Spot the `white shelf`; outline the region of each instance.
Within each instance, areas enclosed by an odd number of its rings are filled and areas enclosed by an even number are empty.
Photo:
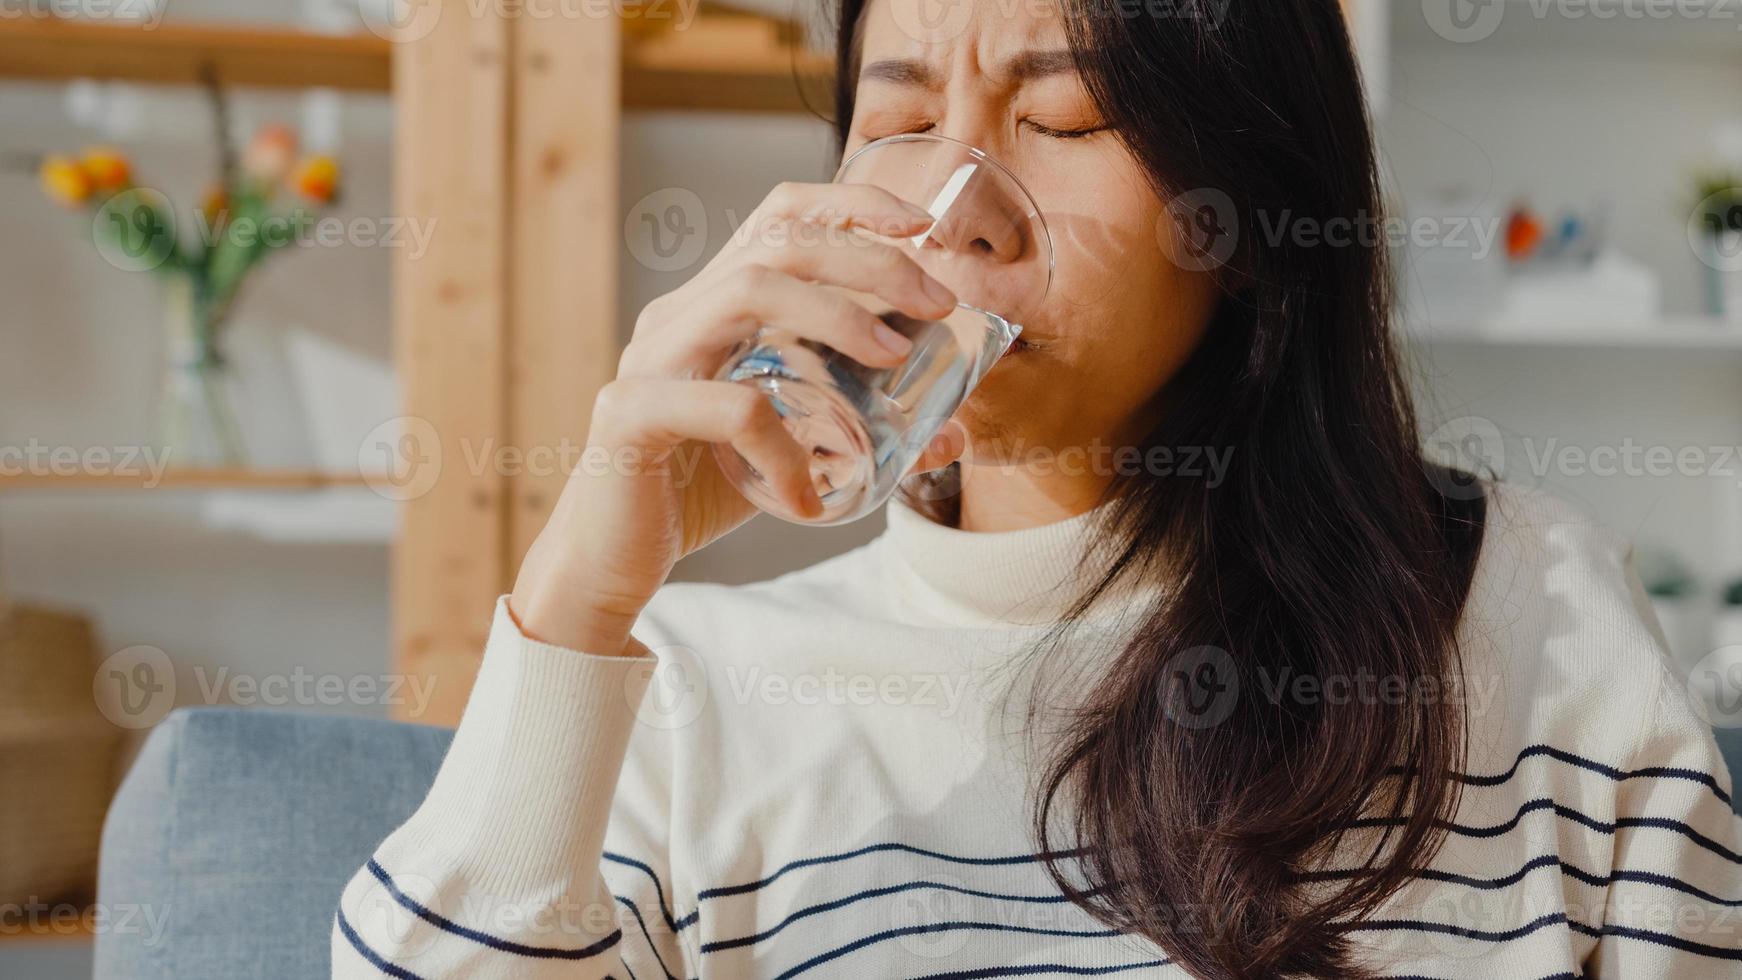
[[[201,498],[201,512],[205,524],[213,529],[239,531],[266,541],[295,544],[391,544],[396,528],[397,515],[395,503],[365,487],[334,487],[301,493],[214,491]]]
[[[1556,324],[1528,325],[1509,324],[1443,325],[1430,329],[1412,328],[1402,332],[1408,341],[1433,347],[1558,348],[1641,351],[1669,351],[1742,355],[1742,325],[1730,324],[1708,317],[1667,317],[1656,321],[1633,324],[1595,325]]]
[[[1428,21],[1428,10],[1455,4],[1474,12],[1486,5],[1470,5],[1466,0],[1415,0],[1393,4],[1388,12],[1393,23],[1395,43],[1456,46],[1551,45],[1589,49],[1594,46],[1618,52],[1742,57],[1742,8],[1727,0],[1503,0],[1498,22],[1481,21],[1481,15],[1467,13],[1462,24],[1472,33],[1443,35]],[[1448,23],[1441,12],[1435,23]]]

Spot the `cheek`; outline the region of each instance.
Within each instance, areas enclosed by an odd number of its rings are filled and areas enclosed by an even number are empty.
[[[1127,280],[1152,276],[1155,263],[1165,257],[1158,231],[1163,206],[1124,151],[1105,145],[1070,154],[1074,159],[1057,161],[1047,169],[1047,186],[1035,193],[1046,213],[1054,244],[1056,268],[1055,281],[1067,302],[1101,304],[1138,285]]]
[[[1099,179],[1082,181],[1048,218],[1055,244],[1054,310],[1060,334],[1092,333],[1101,340],[1128,346],[1152,339],[1180,319],[1191,320],[1200,317],[1206,295],[1215,292],[1211,276],[1177,260],[1172,223],[1163,202],[1139,178],[1124,174],[1105,174]]]
[[[1053,227],[1056,259],[1055,286],[1049,326],[1059,336],[1060,354],[1074,365],[1086,384],[1097,387],[1106,401],[1124,409],[1135,408],[1169,380],[1197,346],[1221,296],[1213,274],[1178,258],[1171,214],[1146,183],[1129,175],[1106,175],[1099,184],[1100,193],[1081,192]]]

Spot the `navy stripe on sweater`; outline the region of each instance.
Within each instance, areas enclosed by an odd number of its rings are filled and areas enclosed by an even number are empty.
[[[1087,967],[1053,963],[984,968],[929,974],[914,980],[980,980],[999,977],[1045,975],[1100,976],[1140,969],[1153,969],[1166,966],[1174,962],[1169,958],[1110,966]]]
[[[1586,884],[1603,887],[1619,882],[1649,884],[1681,892],[1712,904],[1727,907],[1742,907],[1742,898],[1719,897],[1672,876],[1651,872],[1617,869],[1606,875],[1593,874],[1550,854],[1530,860],[1518,870],[1496,878],[1484,879],[1431,868],[1415,870],[1415,877],[1485,890],[1506,888],[1521,882],[1531,871],[1551,867]],[[1034,903],[1069,901],[1065,895],[1017,896],[977,890],[923,880],[871,889],[795,911],[773,927],[753,935],[704,943],[700,952],[709,953],[755,944],[778,933],[792,922],[864,900],[909,890],[933,888],[976,897]],[[897,845],[879,845],[846,854],[791,862],[770,878],[802,865],[860,855],[869,850],[889,850]],[[1303,881],[1317,881],[1356,877],[1365,872],[1361,869],[1338,869],[1301,875]],[[643,870],[654,882],[656,890],[663,898],[663,889],[655,872],[643,863],[612,854],[614,861]],[[666,911],[666,921],[676,932],[696,922],[697,912],[678,920]],[[1008,859],[955,859],[969,863],[1015,863]],[[709,897],[717,897],[721,889],[709,891]],[[938,852],[924,851],[933,857]]]
[[[789,872],[808,867],[837,863],[873,853],[888,852],[902,852],[964,865],[979,866],[1002,866],[1039,862],[1048,855],[1042,853],[989,857],[964,857],[896,842],[887,842],[867,846],[845,852],[793,860],[761,879],[747,883],[703,889],[698,895],[698,902],[755,892],[772,884]],[[652,881],[660,904],[660,911],[668,926],[675,932],[680,932],[696,923],[699,918],[699,908],[681,917],[677,916],[667,901],[663,883],[655,869],[645,862],[622,854],[606,851],[602,855],[605,860],[640,871]],[[1086,853],[1085,848],[1053,853],[1053,857],[1070,858]]]
[[[1655,943],[1684,952],[1727,960],[1742,960],[1742,950],[1713,946],[1679,937],[1621,925],[1591,927],[1570,919],[1563,913],[1549,913],[1512,929],[1486,930],[1452,924],[1408,919],[1375,920],[1338,924],[1345,931],[1395,931],[1424,932],[1499,944],[1525,938],[1547,928],[1562,926],[1591,937],[1613,936]],[[1032,928],[985,922],[941,922],[887,930],[827,951],[779,974],[774,980],[787,980],[866,946],[903,936],[969,929],[1073,938],[1109,938],[1124,934],[1117,931],[1083,932]],[[1052,964],[1024,967],[1003,967],[932,974],[921,980],[968,980],[972,978],[1043,973],[1090,975],[1166,965],[1170,959],[1103,968],[1083,968]],[[1542,980],[1577,980],[1576,974],[1560,973]],[[1408,976],[1392,980],[1418,980]]]
[[[1515,928],[1503,930],[1484,930],[1454,924],[1405,919],[1371,920],[1336,924],[1336,928],[1346,931],[1413,931],[1449,935],[1461,938],[1499,943],[1512,941],[1532,934],[1544,928],[1570,922],[1564,912],[1545,915]]]
[[[622,934],[620,928],[586,947],[578,949],[561,949],[529,946],[490,935],[458,924],[429,909],[402,892],[389,873],[372,857],[367,866],[370,871],[386,888],[391,896],[401,905],[425,921],[444,931],[457,935],[499,951],[532,958],[574,960],[590,958],[610,949],[621,940]]]
[[[769,886],[792,871],[811,866],[841,862],[872,853],[898,851],[964,865],[992,866],[1036,863],[1049,855],[1037,853],[991,857],[965,857],[888,841],[841,853],[793,860],[758,880],[735,885],[705,888],[698,895],[698,902],[754,892]],[[1712,776],[1701,771],[1671,767],[1654,767],[1625,771],[1549,746],[1538,745],[1525,748],[1507,772],[1495,775],[1454,774],[1471,785],[1493,786],[1510,780],[1523,760],[1540,755],[1576,765],[1619,781],[1635,778],[1670,778],[1694,781],[1707,787],[1728,807],[1731,799]],[[1622,818],[1616,825],[1602,822],[1545,798],[1528,801],[1511,820],[1495,827],[1480,828],[1442,822],[1441,826],[1461,835],[1479,837],[1497,836],[1513,829],[1524,814],[1541,809],[1554,809],[1556,814],[1609,834],[1622,827],[1654,827],[1682,833],[1704,848],[1739,864],[1742,857],[1680,822],[1664,818]],[[695,923],[700,909],[680,918],[670,909],[659,875],[646,863],[608,851],[605,859],[642,871],[653,881],[667,924],[678,932]],[[1351,829],[1404,825],[1403,818],[1365,818],[1352,822]],[[1073,858],[1087,853],[1086,847],[1051,854],[1056,858]]]
[[[963,865],[982,866],[998,866],[1034,863],[1043,860],[1049,854],[1039,853],[992,857],[963,857],[896,842],[888,842],[868,846],[842,853],[801,859],[790,862],[764,878],[743,884],[705,889],[699,893],[698,899],[704,901],[711,899],[755,892],[770,885],[791,871],[812,866],[841,862],[872,853],[897,851]],[[1086,852],[1083,848],[1057,852],[1049,856],[1060,858],[1076,857]]]
[[[879,932],[817,955],[777,975],[773,980],[789,980],[816,967],[871,945],[905,936],[967,930],[1069,938],[1110,938],[1122,935],[1118,930],[1079,931],[1046,929],[991,922],[959,921],[945,921],[897,928]]]
[[[1056,975],[1081,976],[1098,976],[1140,969],[1154,969],[1172,964],[1173,960],[1168,958],[1107,967],[1084,967],[1061,964],[1039,964],[1003,967],[997,967],[929,974],[913,980],[974,980],[1011,976]],[[1386,975],[1381,980],[1446,980],[1441,978],[1418,975]],[[1581,974],[1563,972],[1540,978],[1538,980],[1584,980]]]
[[[1605,876],[1587,872],[1550,854],[1529,861],[1517,871],[1498,878],[1484,879],[1428,868],[1415,871],[1417,877],[1492,891],[1519,883],[1530,871],[1553,866],[1574,879],[1599,887],[1624,882],[1648,884],[1674,890],[1723,907],[1742,907],[1742,899],[1719,897],[1672,876],[1649,872],[1618,869]],[[1020,896],[981,891],[922,880],[867,890],[798,910],[770,928],[753,935],[704,943],[700,949],[705,954],[753,945],[773,936],[795,921],[871,898],[922,888],[935,888],[976,897],[1025,902],[1067,902],[1066,895]],[[704,898],[743,893],[766,886],[793,869],[840,861],[875,852],[902,851],[969,865],[1006,865],[1038,861],[1040,854],[987,858],[966,858],[890,842],[851,851],[790,862],[760,881],[744,885],[704,890]],[[1527,802],[1515,817],[1496,828],[1474,828],[1452,825],[1452,829],[1475,837],[1494,836],[1515,828],[1525,812],[1553,808],[1561,815],[1599,831],[1613,833],[1617,826],[1656,826],[1681,831],[1727,855],[1728,851],[1679,822],[1652,818],[1624,818],[1616,825],[1606,824],[1546,800]],[[652,880],[662,901],[665,892],[655,871],[645,863],[618,855],[607,855],[614,861],[640,870]],[[1302,875],[1304,881],[1351,877],[1361,873],[1359,868]],[[677,932],[697,921],[699,910],[679,920],[662,907],[667,923]]]
[[[337,912],[336,921],[341,933],[361,956],[383,973],[398,980],[423,980],[415,974],[393,964],[375,952],[361,937],[350,924],[341,909]]]
[[[605,860],[640,871],[650,878],[654,886],[661,913],[668,927],[675,932],[679,932],[696,922],[699,916],[699,909],[681,918],[676,917],[668,903],[663,885],[656,871],[646,863],[616,852],[605,851],[602,856]]]
[[[1732,806],[1732,799],[1712,774],[1695,769],[1663,766],[1624,770],[1545,744],[1535,744],[1522,749],[1508,770],[1500,774],[1484,775],[1454,772],[1452,777],[1467,785],[1490,787],[1508,782],[1518,771],[1521,763],[1529,758],[1546,757],[1599,774],[1618,782],[1639,778],[1662,778],[1686,780],[1701,784],[1726,806]],[[1404,775],[1414,772],[1413,767],[1398,766],[1387,770],[1388,775]]]
[[[671,972],[645,924],[644,920],[637,905],[631,900],[623,896],[614,896],[615,900],[630,911],[662,972],[667,980],[681,980]]]
[[[1721,899],[1677,879],[1655,873],[1618,870],[1606,876],[1590,874],[1551,855],[1532,860],[1518,871],[1496,879],[1482,879],[1431,869],[1417,869],[1416,876],[1432,880],[1463,885],[1485,890],[1493,890],[1517,884],[1531,871],[1546,868],[1556,868],[1577,879],[1596,886],[1604,886],[1620,881],[1638,882],[1675,889],[1719,906],[1742,907],[1742,900]],[[756,944],[772,937],[796,921],[864,900],[917,889],[930,888],[980,898],[1028,903],[1062,903],[1070,900],[1063,894],[1033,896],[1002,894],[923,880],[866,890],[845,897],[800,909],[770,928],[752,935],[703,943],[700,953],[707,954]],[[1359,873],[1358,868],[1302,877],[1308,880],[1353,877]],[[1433,924],[1424,924],[1429,931],[1444,931]],[[1395,922],[1397,928],[1417,925],[1413,923]]]
[[[1592,927],[1571,919],[1562,911],[1543,915],[1519,926],[1507,929],[1489,930],[1455,924],[1411,919],[1377,919],[1335,924],[1336,929],[1353,932],[1378,931],[1424,932],[1495,944],[1510,942],[1530,936],[1546,928],[1562,926],[1591,937],[1614,936],[1654,943],[1683,952],[1726,960],[1742,960],[1742,949],[1715,946],[1668,934],[1616,924]],[[844,945],[806,961],[780,975],[776,980],[786,980],[816,966],[875,943],[901,936],[960,930],[978,930],[1072,938],[1110,938],[1127,934],[1118,930],[1080,931],[1032,928],[989,922],[962,921],[931,923],[884,931]]]
[[[1618,882],[1644,883],[1679,891],[1715,905],[1742,908],[1742,899],[1727,899],[1716,896],[1679,879],[1659,873],[1616,869],[1605,876],[1588,872],[1552,854],[1532,859],[1516,871],[1497,878],[1483,879],[1431,868],[1417,868],[1410,873],[1413,877],[1465,886],[1483,890],[1496,890],[1517,884],[1532,871],[1542,868],[1557,868],[1565,875],[1592,886],[1605,887]],[[1336,869],[1299,875],[1299,881],[1339,880],[1359,877],[1373,873],[1366,869]]]
[[[974,897],[1031,904],[1056,904],[1068,902],[1069,897],[1061,893],[1046,895],[1013,895],[973,889],[925,880],[864,890],[841,898],[812,905],[794,912],[775,925],[754,935],[705,943],[701,947],[701,953],[708,953],[751,945],[772,937],[794,922],[813,915],[837,909],[863,900],[920,889],[934,889]],[[1091,894],[1100,891],[1092,888]]]
[[[1582,974],[1566,972],[1562,972],[1540,978],[1538,980],[1584,980]],[[1381,980],[1445,980],[1445,978],[1440,978],[1415,975],[1388,976]]]
[[[1526,801],[1512,818],[1492,827],[1473,827],[1436,819],[1435,825],[1457,835],[1478,838],[1498,837],[1513,830],[1526,813],[1550,809],[1557,815],[1602,833],[1613,834],[1619,829],[1642,827],[1668,830],[1682,835],[1701,847],[1735,864],[1742,864],[1742,856],[1705,836],[1685,823],[1663,817],[1639,817],[1621,818],[1611,823],[1592,818],[1573,808],[1559,804],[1551,799],[1542,798]],[[1375,817],[1351,821],[1348,826],[1352,829],[1404,826],[1405,818]]]
[[[1576,922],[1571,924],[1575,930],[1592,937],[1613,936],[1643,941],[1684,952],[1725,960],[1742,961],[1742,948],[1720,947],[1698,942],[1681,937],[1617,924],[1606,924],[1600,927],[1585,926]]]
[[[1513,929],[1490,931],[1455,925],[1414,920],[1370,920],[1339,924],[1338,928],[1348,931],[1420,931],[1444,934],[1461,938],[1495,942],[1506,942],[1527,936],[1547,927],[1564,924],[1572,931],[1594,938],[1613,936],[1649,942],[1697,955],[1728,960],[1742,960],[1742,949],[1715,946],[1668,934],[1616,924],[1590,926],[1568,918],[1564,913],[1551,913]]]

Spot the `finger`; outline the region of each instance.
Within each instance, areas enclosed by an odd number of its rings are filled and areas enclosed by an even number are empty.
[[[860,229],[874,234],[897,238],[914,236],[931,226],[935,219],[926,210],[881,187],[858,183],[815,183],[787,182],[776,186],[758,208],[759,215],[766,218],[785,218],[827,227]]]
[[[765,248],[755,260],[806,281],[829,283],[874,296],[898,310],[916,318],[931,320],[942,319],[954,311],[957,299],[953,291],[926,271],[907,251],[868,236],[849,232],[812,238],[798,237],[777,247]]]
[[[695,335],[686,346],[690,350],[672,353],[687,363],[694,363],[696,355],[729,347],[762,326],[789,331],[800,337],[822,343],[862,363],[874,367],[894,367],[911,352],[913,342],[841,291],[805,281],[770,267],[756,265],[747,267],[704,299],[696,311]]]
[[[619,378],[604,386],[596,399],[589,443],[613,450],[629,446],[654,451],[675,447],[688,440],[731,444],[763,477],[774,496],[804,516],[819,516],[822,504],[812,484],[809,456],[788,431],[775,408],[761,391],[737,383],[663,378]]]
[[[914,342],[840,290],[805,281],[769,266],[751,264],[734,271],[690,304],[676,321],[658,330],[641,331],[626,348],[620,362],[620,377],[688,377],[711,373],[722,352],[750,336],[761,326],[773,327],[828,346],[867,366],[883,368],[898,366],[910,353]]]
[[[910,471],[912,473],[922,473],[944,468],[964,456],[968,446],[968,436],[966,428],[958,421],[952,418],[946,422],[932,438]]]

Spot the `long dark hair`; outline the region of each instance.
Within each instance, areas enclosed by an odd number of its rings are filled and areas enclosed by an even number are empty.
[[[1260,0],[1170,5],[1167,17],[1088,0],[1062,0],[1070,45],[1092,99],[1167,201],[1199,194],[1232,234],[1233,252],[1217,272],[1224,296],[1199,348],[1163,394],[1165,410],[1147,445],[1231,452],[1223,481],[1147,475],[1113,478],[1091,552],[1116,556],[1049,639],[1056,647],[1117,577],[1132,573],[1164,579],[1163,598],[1144,612],[1054,746],[1037,791],[1036,836],[1052,874],[1071,899],[1111,925],[1152,940],[1198,978],[1363,977],[1342,924],[1373,913],[1435,854],[1457,797],[1467,721],[1457,698],[1367,697],[1336,704],[1262,695],[1279,678],[1378,678],[1412,692],[1458,678],[1455,632],[1480,548],[1485,508],[1480,486],[1424,461],[1406,378],[1390,330],[1391,290],[1383,241],[1369,234],[1335,245],[1270,235],[1279,217],[1324,228],[1376,228],[1383,213],[1372,138],[1355,59],[1338,0]],[[866,0],[840,2],[835,127],[843,147],[849,134],[859,62],[857,28]],[[948,524],[952,500],[932,492],[905,499]]]

